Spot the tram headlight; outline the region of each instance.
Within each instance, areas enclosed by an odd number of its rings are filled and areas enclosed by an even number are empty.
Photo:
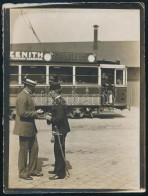
[[[89,63],[90,62],[94,62],[95,60],[95,56],[93,55],[89,55],[88,58]]]
[[[44,59],[47,61],[51,61],[52,57],[53,56],[49,53],[47,53],[44,55]]]

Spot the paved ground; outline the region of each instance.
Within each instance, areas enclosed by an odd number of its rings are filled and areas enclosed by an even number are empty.
[[[26,181],[18,178],[18,173],[17,164],[19,144],[18,141],[18,136],[12,135],[12,130],[14,125],[14,121],[10,121],[10,157],[9,180],[9,188],[42,189],[94,189],[139,189],[139,110],[133,107],[131,111],[126,110],[122,111],[116,110],[117,115],[113,118],[102,118],[100,117],[91,119],[87,118],[81,119],[69,119],[71,130],[66,139],[66,157],[68,164],[70,174],[70,178],[54,181],[49,180],[48,170],[53,170],[54,159],[53,150],[53,145],[50,141],[51,137],[51,128],[47,125],[45,120],[36,120],[36,123],[38,130],[39,154],[38,167],[44,174],[44,176],[39,178],[35,176],[33,181]]]

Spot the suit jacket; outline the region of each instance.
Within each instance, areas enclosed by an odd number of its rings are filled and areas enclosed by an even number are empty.
[[[34,119],[38,117],[38,115],[36,111],[35,112],[35,107],[32,99],[30,95],[24,90],[22,90],[18,96],[16,102],[16,118],[15,125],[13,133],[16,135],[27,137],[31,137],[35,135],[37,131]]]
[[[52,124],[53,130],[55,130],[54,127],[56,126],[60,134],[64,134],[70,131],[70,129],[67,116],[67,108],[65,100],[61,97],[57,98],[53,103],[51,113],[52,113],[52,117],[50,121],[48,119],[47,122],[48,124]]]

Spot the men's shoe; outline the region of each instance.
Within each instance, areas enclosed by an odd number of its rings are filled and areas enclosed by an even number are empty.
[[[20,174],[19,178],[26,180],[32,180],[34,179],[30,176],[21,176]]]
[[[40,177],[43,176],[43,173],[32,173],[34,174],[30,174],[30,176]]]
[[[54,171],[48,171],[49,174],[56,174],[56,172]]]
[[[54,180],[63,179],[65,178],[65,176],[63,177],[55,175],[56,176],[50,177],[49,178],[50,180]]]

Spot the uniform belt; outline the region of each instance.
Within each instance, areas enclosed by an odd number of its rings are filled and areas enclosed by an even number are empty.
[[[56,131],[52,131],[53,135],[61,135],[63,134]]]

